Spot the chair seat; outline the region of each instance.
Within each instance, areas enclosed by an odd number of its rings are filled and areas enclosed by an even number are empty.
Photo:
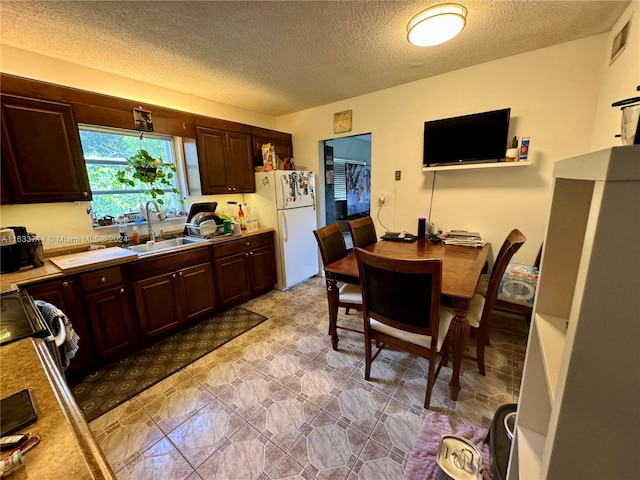
[[[339,299],[340,303],[346,303],[363,304],[361,286],[348,283],[344,283],[339,289]]]
[[[371,317],[370,321],[371,329],[390,336],[427,348],[431,348],[431,336],[413,333],[398,329],[392,327],[377,321]],[[438,333],[438,340],[436,350],[439,352],[446,338],[449,327],[455,315],[453,309],[446,307],[441,307],[440,312],[440,319]]]
[[[469,309],[467,313],[467,321],[471,327],[478,328],[481,320],[485,302],[485,297],[477,293],[475,293],[470,302]],[[443,311],[450,311],[451,315],[455,316],[453,308],[444,306],[440,306],[441,317]]]

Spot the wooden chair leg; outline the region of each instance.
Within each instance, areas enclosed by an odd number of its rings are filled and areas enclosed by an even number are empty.
[[[478,332],[476,339],[476,354],[479,371],[481,375],[485,376],[485,347],[488,343],[487,341],[481,333],[482,332]]]
[[[433,355],[433,357],[429,359],[429,367],[425,397],[424,408],[427,409],[429,408],[432,391],[435,381],[435,371],[436,355]]]
[[[345,314],[348,315],[349,315],[350,309],[350,307],[346,307],[345,310]]]
[[[372,359],[372,354],[371,339],[367,336],[365,336],[365,374],[364,376],[367,381],[370,379],[370,374]]]

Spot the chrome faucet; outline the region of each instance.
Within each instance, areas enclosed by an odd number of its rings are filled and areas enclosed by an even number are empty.
[[[155,234],[152,228],[152,224],[149,213],[149,205],[152,204],[154,205],[160,221],[164,220],[163,219],[160,208],[158,204],[155,200],[148,200],[145,205],[145,210],[147,222],[148,230],[149,241],[154,243],[155,239]]]

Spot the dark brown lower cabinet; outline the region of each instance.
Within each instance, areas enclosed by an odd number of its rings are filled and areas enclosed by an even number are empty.
[[[129,351],[138,345],[138,333],[130,296],[125,286],[121,285],[85,296],[90,320],[92,325],[97,353],[102,360],[112,358],[123,352]]]
[[[93,338],[99,360],[107,360],[132,350],[139,345],[139,333],[125,271],[122,267],[116,266],[79,274],[80,282],[85,295],[87,310],[93,333]]]
[[[218,296],[222,306],[227,306],[245,301],[264,291],[272,289],[277,279],[275,260],[275,252],[273,232],[269,232],[262,234],[256,235],[224,243],[213,247],[216,276],[219,280]]]
[[[211,266],[208,247],[204,247],[183,252],[135,262],[130,267],[134,279],[133,287],[138,317],[143,337],[149,339],[177,329],[182,325],[216,310],[215,282]]]
[[[28,293],[34,298],[53,304],[65,313],[79,337],[79,348],[66,371],[66,375],[72,375],[92,369],[96,363],[96,358],[94,354],[95,348],[93,341],[93,334],[84,307],[82,292],[77,277],[69,277],[26,286]]]

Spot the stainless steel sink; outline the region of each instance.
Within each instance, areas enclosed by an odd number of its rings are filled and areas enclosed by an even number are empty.
[[[174,249],[186,245],[204,242],[207,240],[205,239],[185,236],[161,241],[149,242],[145,244],[130,246],[129,249],[138,253],[139,256]]]

